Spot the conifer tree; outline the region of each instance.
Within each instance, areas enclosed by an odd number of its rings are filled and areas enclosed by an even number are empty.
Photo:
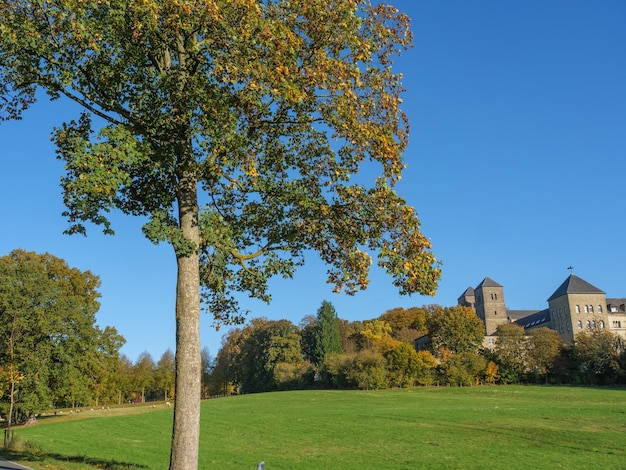
[[[334,354],[339,354],[343,352],[339,326],[339,320],[333,305],[327,301],[323,301],[321,306],[317,314],[317,320],[313,336],[312,359],[315,364],[322,364],[327,356]]]

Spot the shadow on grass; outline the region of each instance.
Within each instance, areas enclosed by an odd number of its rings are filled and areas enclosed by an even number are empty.
[[[5,459],[27,466],[31,463],[35,463],[49,465],[58,465],[61,469],[63,464],[86,464],[93,468],[108,470],[121,470],[144,469],[149,467],[132,463],[120,462],[114,459],[108,460],[93,458],[82,456],[70,456],[36,451],[38,452],[19,452],[7,449],[0,449],[0,456]],[[0,470],[4,468],[0,462]]]

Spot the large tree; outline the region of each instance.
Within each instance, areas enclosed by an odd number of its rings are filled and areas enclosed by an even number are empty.
[[[531,374],[538,379],[543,377],[547,381],[550,374],[554,368],[563,350],[563,342],[560,334],[556,331],[545,327],[530,330],[528,333],[529,338],[528,349],[528,361]]]
[[[484,326],[482,322],[471,308],[461,306],[449,307],[443,308],[439,306],[431,306],[426,321],[427,330],[430,337],[430,342],[431,348],[434,354],[445,355],[449,352],[456,354],[467,352],[477,352],[481,346],[484,335]]]
[[[201,293],[217,323],[241,319],[234,293],[240,291],[268,301],[267,279],[274,275],[290,277],[311,248],[329,265],[329,280],[336,290],[351,293],[367,286],[372,253],[377,253],[379,265],[392,275],[401,293],[433,294],[440,274],[415,212],[393,189],[405,165],[401,157],[408,140],[408,119],[400,110],[401,76],[392,70],[393,57],[412,42],[408,18],[392,7],[356,0],[81,0],[0,0],[0,119],[17,118],[35,99],[38,88],[53,98],[66,97],[84,107],[85,113],[58,128],[53,137],[67,172],[62,181],[70,233],[85,233],[87,221],[101,226],[106,233],[114,232],[106,215],[112,210],[148,218],[143,230],[150,241],[171,243],[177,260],[176,319],[176,400],[170,468],[197,468],[201,369],[199,323]],[[351,178],[367,166],[380,172],[380,176],[365,185],[365,177]]]
[[[577,334],[572,349],[573,355],[577,362],[578,371],[580,380],[586,384],[592,384],[611,385],[615,383],[620,373],[620,365],[619,358],[621,353],[625,350],[623,338],[605,329],[593,329]]]
[[[49,407],[51,403],[61,406],[88,403],[98,397],[98,392],[104,379],[103,366],[113,364],[124,341],[113,328],[100,329],[95,323],[95,315],[99,307],[99,278],[90,272],[69,267],[65,261],[49,254],[38,254],[21,250],[16,250],[0,258],[0,364],[8,373],[6,413],[10,423],[14,416],[25,417]]]
[[[239,384],[244,393],[250,393],[274,390],[281,388],[281,384],[277,377],[277,367],[287,364],[294,366],[300,366],[303,362],[300,332],[299,328],[288,320],[269,320],[265,318],[257,318],[252,320],[248,326],[243,329],[239,344],[240,350],[235,362],[238,369]]]

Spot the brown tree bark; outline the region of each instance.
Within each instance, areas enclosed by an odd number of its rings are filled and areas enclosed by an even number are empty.
[[[169,470],[193,470],[198,468],[199,439],[200,427],[201,375],[200,322],[200,299],[199,256],[196,248],[191,254],[177,255],[178,272],[176,298],[176,377],[173,432]],[[198,212],[196,182],[193,175],[186,175],[181,180],[178,200],[180,228],[184,238],[198,246],[199,242]]]

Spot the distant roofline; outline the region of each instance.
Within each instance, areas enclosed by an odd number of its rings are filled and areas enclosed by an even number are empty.
[[[605,292],[577,276],[571,273],[566,279],[548,299],[548,302],[564,295],[571,294],[605,294]]]
[[[477,290],[483,287],[504,287],[498,283],[490,278],[486,276],[476,288],[476,290]]]

